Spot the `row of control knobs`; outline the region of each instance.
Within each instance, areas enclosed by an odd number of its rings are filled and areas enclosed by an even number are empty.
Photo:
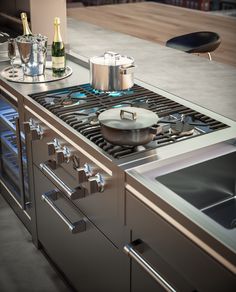
[[[69,163],[72,155],[68,147],[64,146],[62,147],[57,139],[56,138],[51,142],[47,143],[48,150],[48,154],[49,156],[56,155],[56,161],[58,165],[59,165],[65,162],[65,163]]]
[[[41,140],[43,137],[44,132],[41,126],[37,123],[31,118],[30,117],[29,122],[24,122],[24,128],[25,134],[30,134],[32,140]]]
[[[73,162],[73,166],[76,171],[78,175],[78,180],[79,184],[86,183],[86,188],[88,193],[91,194],[98,192],[103,192],[105,183],[103,178],[100,173],[93,174],[93,171],[90,165],[86,162],[81,168],[80,165],[79,160],[76,156],[72,154],[68,147],[61,145],[59,141],[55,138],[52,142],[47,143],[48,151],[49,156],[55,155],[55,161],[52,161],[51,167],[55,169],[59,165],[63,163],[68,163],[71,161]],[[29,121],[24,123],[24,129],[26,134],[30,134],[32,140],[42,140],[44,133],[43,129],[34,119],[30,118]]]
[[[55,155],[55,162],[56,162],[55,167],[57,166],[56,165],[60,165],[63,163],[69,163],[71,160],[73,164],[73,168],[76,170],[79,184],[85,183],[88,193],[91,194],[98,192],[103,192],[104,190],[104,180],[101,174],[99,173],[94,174],[93,171],[92,167],[87,163],[86,163],[81,167],[80,168],[80,163],[78,157],[72,154],[72,153],[68,147],[64,146],[61,145],[59,141],[55,138],[52,142],[47,143],[48,151],[48,155],[50,156]]]

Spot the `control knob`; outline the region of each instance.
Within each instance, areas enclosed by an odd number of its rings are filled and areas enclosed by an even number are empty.
[[[87,163],[85,163],[84,166],[77,169],[78,177],[79,184],[80,183],[87,182],[89,177],[91,177],[93,175],[91,166]]]
[[[65,162],[65,163],[69,163],[71,156],[71,151],[67,148],[69,147],[64,146],[64,147],[58,150],[56,150],[56,161],[58,165],[59,163],[59,165]]]
[[[87,188],[88,194],[93,194],[98,192],[102,192],[104,191],[104,187],[105,183],[103,178],[101,174],[99,173],[98,173],[94,176],[89,178],[88,181]]]
[[[59,142],[58,139],[54,138],[52,142],[48,142],[47,144],[48,150],[48,155],[50,156],[55,154],[57,150],[58,150],[62,147],[61,146]]]
[[[42,127],[35,122],[32,118],[30,118],[29,122],[25,122],[24,125],[24,129],[26,134],[31,134],[32,141],[33,140],[39,140],[43,138],[44,131],[43,131]]]
[[[79,158],[75,155],[73,155],[72,158],[73,168],[76,170],[78,170],[80,166],[80,162]]]

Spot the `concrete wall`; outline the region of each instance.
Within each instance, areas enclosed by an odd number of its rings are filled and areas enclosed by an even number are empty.
[[[50,45],[53,39],[54,32],[54,28],[53,21],[55,16],[60,17],[61,21],[61,32],[64,43],[67,44],[67,39],[66,6],[66,0],[30,0],[30,5],[31,25],[32,31],[35,35],[35,33],[39,33],[48,37],[48,44]]]

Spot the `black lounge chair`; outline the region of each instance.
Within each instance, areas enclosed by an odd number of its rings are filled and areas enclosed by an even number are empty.
[[[170,39],[166,42],[166,46],[169,47],[186,52],[187,53],[208,53],[209,59],[212,60],[210,52],[215,51],[213,50],[217,49],[221,42],[220,36],[217,33],[213,32],[206,31],[202,31],[200,32],[196,32],[178,36]]]

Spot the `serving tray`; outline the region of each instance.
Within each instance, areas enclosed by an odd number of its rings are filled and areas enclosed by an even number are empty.
[[[53,76],[53,75],[51,67],[46,65],[45,71],[45,75],[33,76],[28,76],[23,74],[22,66],[20,65],[14,65],[14,76],[13,73],[11,65],[5,68],[1,71],[1,76],[7,80],[9,81],[21,83],[44,83],[51,82],[63,79],[68,77],[72,74],[72,70],[68,65],[66,68],[65,73],[61,76]]]

